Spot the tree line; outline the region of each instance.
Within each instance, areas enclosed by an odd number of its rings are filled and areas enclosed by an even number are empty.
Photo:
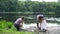
[[[34,18],[33,17],[39,14],[42,14],[46,16],[47,17],[60,17],[60,2],[43,2],[31,1],[24,1],[12,0],[0,0],[0,17],[3,17],[1,18],[0,19],[12,20],[13,19],[14,20],[20,16],[30,17]]]

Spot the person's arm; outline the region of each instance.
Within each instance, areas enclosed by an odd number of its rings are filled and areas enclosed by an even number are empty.
[[[24,21],[22,19],[20,24],[23,25]]]
[[[22,21],[22,26],[24,22],[25,21]]]
[[[37,26],[39,29],[39,24],[37,20]]]

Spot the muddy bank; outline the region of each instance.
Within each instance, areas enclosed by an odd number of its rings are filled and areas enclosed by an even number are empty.
[[[35,34],[60,34],[60,25],[56,24],[47,23],[47,32],[39,32],[37,27],[36,24],[37,23],[34,23],[30,24],[24,24],[22,28],[22,31],[27,32],[35,32]]]
[[[36,27],[32,27],[25,29],[23,29],[23,31],[28,32],[35,32],[35,34],[60,34],[60,26],[54,26],[56,27],[53,26],[51,27],[47,27],[47,32],[39,32],[37,28]]]

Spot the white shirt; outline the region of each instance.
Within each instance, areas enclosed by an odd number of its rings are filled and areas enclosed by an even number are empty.
[[[46,24],[47,26],[46,20],[43,20],[41,25],[41,29],[46,29]]]
[[[46,20],[43,18],[42,22],[40,27],[42,28],[40,29],[46,29],[46,24],[47,26]],[[40,16],[44,16],[42,15],[37,15],[37,20],[39,20],[38,17]]]
[[[18,18],[15,22],[15,24],[17,24],[19,23],[17,22],[22,20],[22,18]]]

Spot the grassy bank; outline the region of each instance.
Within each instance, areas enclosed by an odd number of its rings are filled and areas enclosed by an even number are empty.
[[[17,31],[15,27],[13,26],[13,22],[8,21],[4,20],[1,20],[0,23],[0,34],[35,34],[33,32],[29,32]]]
[[[25,32],[19,31],[7,30],[3,30],[3,32],[0,32],[0,34],[35,34],[32,32]]]

